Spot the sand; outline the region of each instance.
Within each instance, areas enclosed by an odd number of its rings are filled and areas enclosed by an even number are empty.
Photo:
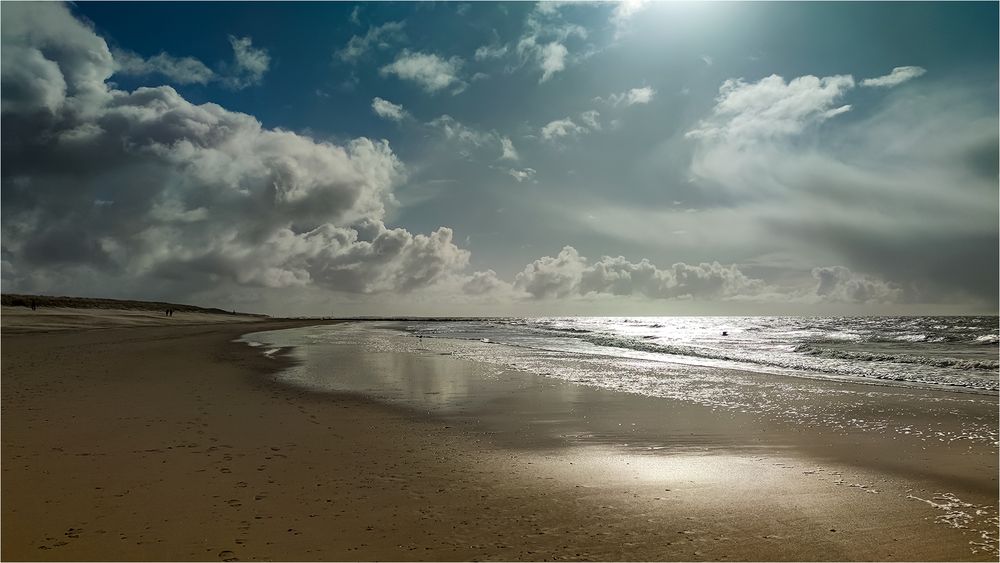
[[[250,322],[261,322],[261,316],[241,315],[223,315],[200,312],[176,311],[169,317],[161,310],[115,309],[53,307],[43,307],[33,311],[26,307],[13,307],[3,306],[0,310],[4,334],[16,334],[67,331],[81,331],[107,328],[149,326],[166,326]]]
[[[971,533],[934,522],[943,511],[906,495],[931,499],[936,491],[906,490],[914,481],[883,467],[822,460],[805,450],[765,444],[758,448],[697,447],[697,437],[668,455],[653,455],[606,445],[548,448],[485,431],[473,416],[457,421],[348,394],[317,393],[277,384],[269,377],[289,361],[280,353],[270,358],[234,339],[247,332],[310,324],[304,321],[255,321],[115,327],[115,321],[94,322],[104,329],[15,334],[5,310],[2,343],[2,555],[4,560],[554,560],[995,560],[995,554],[970,551]],[[355,359],[345,356],[339,370],[362,369]]]

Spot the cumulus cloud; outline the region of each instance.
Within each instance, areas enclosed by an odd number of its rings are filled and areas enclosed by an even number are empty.
[[[133,52],[125,50],[114,50],[114,57],[116,68],[116,73],[121,74],[138,76],[156,74],[160,75],[177,84],[206,84],[213,80],[218,79],[216,73],[199,60],[192,57],[175,57],[164,52],[149,58],[145,58]]]
[[[405,37],[403,30],[406,22],[391,21],[379,26],[370,27],[366,34],[362,36],[354,35],[343,48],[337,51],[334,56],[341,61],[354,65],[373,49],[388,49],[392,44],[404,41]]]
[[[537,299],[562,298],[595,294],[673,299],[733,299],[753,297],[768,289],[763,281],[747,277],[734,265],[724,266],[716,262],[693,265],[678,263],[662,270],[645,259],[635,264],[622,257],[605,256],[592,263],[571,246],[565,246],[556,257],[545,256],[534,261],[515,277],[514,287]]]
[[[511,291],[511,284],[502,280],[497,276],[496,272],[491,269],[490,270],[475,272],[465,280],[461,287],[464,293],[470,295],[487,295]]]
[[[107,81],[117,67],[105,42],[59,3],[5,6],[3,24],[3,85],[2,258],[9,266],[5,282],[25,291],[42,291],[90,281],[107,291],[123,284],[168,284],[177,292],[221,284],[267,287],[312,286],[354,292],[410,291],[433,284],[466,268],[469,253],[454,245],[452,230],[443,227],[426,236],[384,226],[385,206],[405,170],[386,142],[361,138],[339,145],[280,130],[264,128],[255,118],[211,104],[193,105],[170,87],[140,88],[131,92],[113,89]],[[251,76],[266,66],[247,43],[239,43],[248,54],[241,64]]]
[[[371,106],[375,114],[384,119],[395,121],[400,121],[407,117],[408,113],[404,110],[403,105],[395,104],[379,97],[375,97],[372,102]]]
[[[893,303],[899,300],[903,291],[898,287],[884,281],[865,275],[853,272],[848,268],[841,266],[821,267],[812,269],[812,276],[818,281],[813,294],[821,300],[837,302],[877,304],[875,303]]]
[[[638,104],[647,104],[651,102],[655,96],[656,91],[653,87],[648,87],[633,88],[625,92],[611,94],[606,101],[613,106],[630,106]],[[605,101],[599,97],[594,100],[601,101]]]
[[[890,74],[874,78],[865,79],[861,81],[861,85],[867,87],[877,87],[890,88],[917,77],[921,76],[926,73],[926,69],[917,66],[894,67]]]
[[[795,78],[787,83],[781,76],[772,75],[750,84],[741,79],[728,79],[720,87],[712,117],[701,122],[698,128],[687,133],[689,137],[725,138],[731,141],[753,142],[778,137],[798,134],[808,127],[850,110],[850,105],[836,105],[839,99],[854,86],[854,78],[848,75],[839,75],[820,78],[809,75]]]
[[[465,85],[458,75],[464,61],[458,57],[444,59],[433,53],[412,52],[405,48],[394,62],[381,68],[380,75],[394,75],[403,80],[415,82],[425,91],[432,94],[455,85],[453,93],[457,94],[464,89]]]

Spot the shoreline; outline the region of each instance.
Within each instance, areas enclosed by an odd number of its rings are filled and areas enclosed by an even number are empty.
[[[280,353],[271,358],[235,339],[266,325],[255,323],[14,335],[3,333],[3,558],[32,560],[145,559],[208,560],[243,559],[326,560],[622,559],[649,560],[991,559],[988,554],[970,554],[963,535],[932,522],[938,512],[913,500],[873,505],[875,495],[837,487],[808,473],[809,461],[776,452],[648,455],[598,447],[562,450],[513,448],[481,429],[347,394],[320,394],[287,387],[270,376],[291,360]],[[294,321],[274,326],[313,326],[316,321]]]

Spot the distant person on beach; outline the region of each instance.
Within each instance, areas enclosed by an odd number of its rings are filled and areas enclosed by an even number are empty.
[[[30,305],[31,309],[34,311],[36,310],[37,306],[37,301],[34,299],[32,299]]]

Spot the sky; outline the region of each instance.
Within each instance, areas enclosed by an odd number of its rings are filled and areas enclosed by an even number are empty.
[[[996,314],[998,303],[998,4],[949,2],[668,3],[632,2],[220,3],[0,3],[2,127],[0,241],[3,292],[167,300],[282,315],[719,315]]]

